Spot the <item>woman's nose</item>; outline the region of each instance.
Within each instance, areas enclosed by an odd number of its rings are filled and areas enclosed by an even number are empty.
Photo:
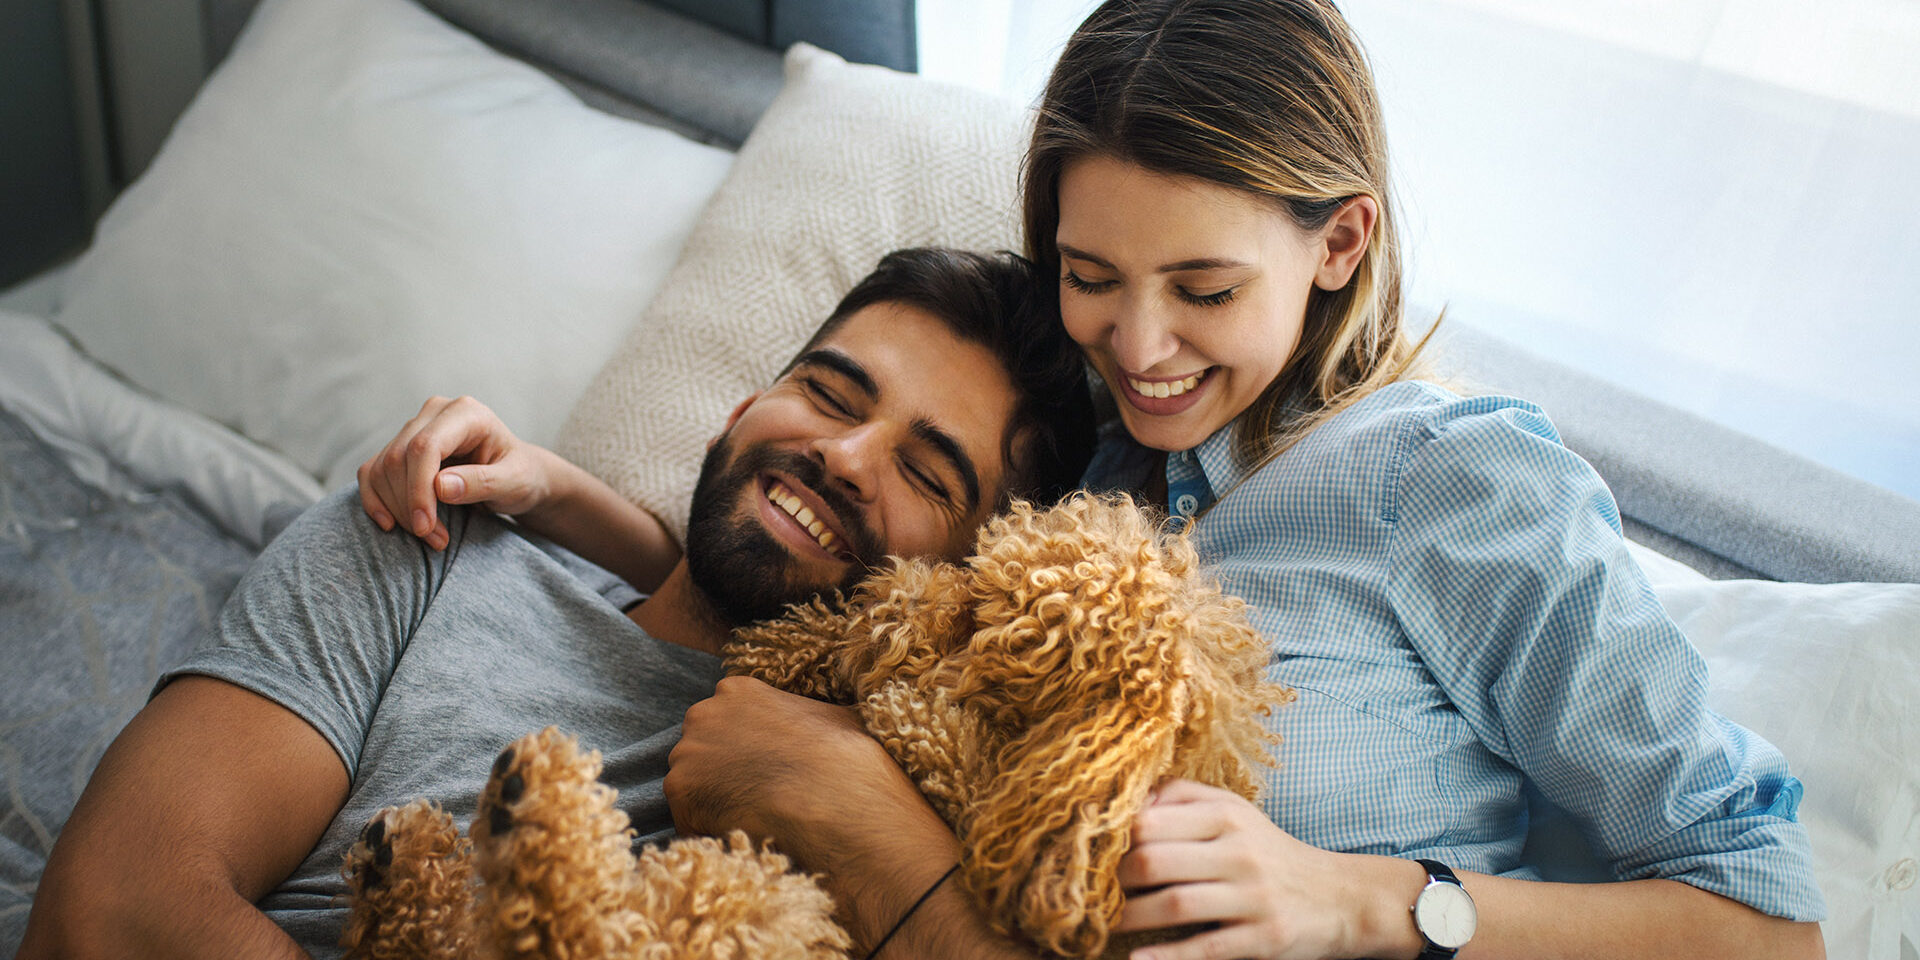
[[[1115,359],[1124,370],[1135,373],[1146,373],[1178,352],[1180,345],[1169,319],[1148,305],[1130,304],[1122,309],[1114,319],[1110,340]]]

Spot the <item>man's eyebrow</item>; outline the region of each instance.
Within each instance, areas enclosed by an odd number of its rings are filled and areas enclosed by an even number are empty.
[[[910,426],[913,435],[947,461],[961,479],[966,495],[965,510],[970,513],[980,503],[980,487],[976,467],[960,443],[925,416],[914,418]],[[795,369],[812,366],[828,369],[846,378],[871,401],[879,400],[880,392],[878,385],[867,371],[856,360],[837,350],[823,348],[807,351],[792,364]]]
[[[1243,261],[1215,257],[1204,257],[1179,261],[1163,265],[1157,268],[1158,273],[1170,273],[1247,267],[1252,265]],[[1109,270],[1116,269],[1109,261],[1097,256],[1066,244],[1056,244],[1057,248],[1063,255],[1088,262]]]
[[[916,437],[931,447],[942,457],[947,460],[960,477],[966,492],[965,510],[970,513],[977,507],[980,497],[978,475],[971,459],[957,441],[926,417],[916,417],[911,424],[911,430]]]
[[[853,383],[870,401],[878,398],[880,392],[877,385],[865,368],[852,358],[836,350],[822,348],[807,351],[792,364],[795,369],[810,366],[822,367],[837,373]]]

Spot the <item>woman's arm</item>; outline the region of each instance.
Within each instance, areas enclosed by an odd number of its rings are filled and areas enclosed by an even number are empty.
[[[450,535],[438,517],[438,503],[483,505],[619,576],[643,591],[656,589],[680,558],[680,548],[657,517],[622,497],[600,479],[551,451],[518,439],[491,410],[474,398],[430,398],[381,451],[360,466],[358,473],[363,508],[384,531],[401,525],[437,550],[446,548]]]
[[[1122,878],[1130,893],[1119,929],[1144,930],[1193,923],[1219,923],[1219,928],[1194,937],[1137,951],[1135,960],[1192,960],[1222,956],[1272,958],[1352,957],[1415,958],[1425,946],[1412,921],[1411,906],[1427,880],[1425,870],[1410,859],[1331,853],[1304,844],[1273,825],[1259,809],[1231,792],[1178,780],[1164,787],[1136,823],[1133,848],[1122,862]],[[1825,956],[1818,925],[1769,917],[1737,902],[1669,879],[1575,885],[1537,882],[1462,872],[1458,874],[1477,905],[1479,925],[1461,960],[1511,958],[1626,958],[1645,957],[1812,958]]]
[[[271,958],[304,958],[305,953],[253,904],[301,864],[346,799],[349,778],[337,754],[316,730],[281,706],[223,681],[188,675],[168,685],[134,718],[108,749],[57,841],[40,882],[19,955],[23,959],[241,956]]]

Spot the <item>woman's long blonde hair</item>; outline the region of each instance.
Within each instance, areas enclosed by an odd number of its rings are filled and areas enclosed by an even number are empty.
[[[1064,169],[1077,158],[1107,155],[1159,173],[1200,178],[1272,200],[1304,230],[1320,230],[1352,197],[1371,196],[1379,209],[1366,252],[1344,289],[1311,291],[1300,343],[1284,368],[1243,416],[1235,450],[1251,466],[1276,456],[1317,425],[1378,387],[1413,374],[1419,347],[1403,331],[1401,264],[1380,107],[1366,56],[1331,0],[1108,0],[1071,37],[1047,85],[1024,168],[1024,219],[1029,258],[1060,275],[1055,236],[1059,221],[1058,185]]]

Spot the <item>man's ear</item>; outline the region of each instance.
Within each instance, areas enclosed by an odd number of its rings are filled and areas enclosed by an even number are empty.
[[[747,409],[761,396],[764,391],[756,391],[738,404],[730,413],[721,432],[708,440],[707,448],[711,448],[724,435],[731,430]]]
[[[1379,213],[1378,203],[1371,196],[1359,195],[1345,201],[1321,230],[1321,241],[1324,245],[1325,256],[1315,273],[1314,282],[1319,288],[1330,291],[1340,290],[1348,284],[1367,250]]]

